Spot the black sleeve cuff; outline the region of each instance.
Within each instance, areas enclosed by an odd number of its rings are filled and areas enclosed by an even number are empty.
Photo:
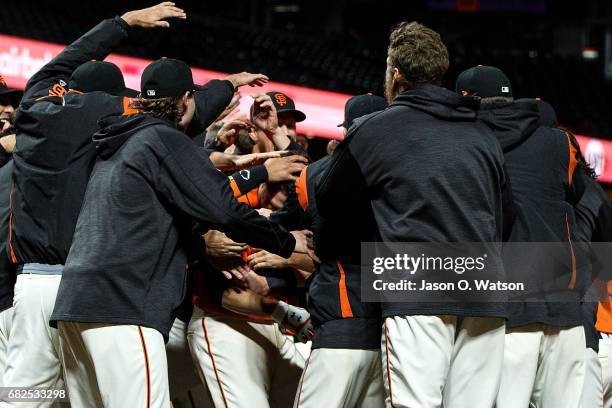
[[[220,80],[220,82],[225,83],[228,87],[232,94],[233,95],[236,91],[237,90],[229,80]]]
[[[266,169],[264,165],[259,165],[252,168],[248,169],[241,170],[232,174],[231,177],[235,181],[238,188],[242,194],[245,194],[257,187],[268,180],[268,174]]]
[[[132,27],[122,18],[120,16],[116,16],[114,19],[114,22],[119,25],[120,28],[127,33],[129,33]]]

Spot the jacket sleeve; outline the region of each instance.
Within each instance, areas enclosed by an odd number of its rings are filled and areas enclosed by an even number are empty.
[[[189,138],[177,131],[171,131],[159,136],[159,141],[167,148],[167,153],[161,160],[162,169],[156,187],[161,195],[165,197],[171,204],[199,222],[221,231],[237,242],[245,242],[255,247],[261,248],[284,257],[289,257],[295,248],[295,238],[283,228],[261,216],[254,210],[236,200],[227,181],[227,177],[217,170],[210,161],[204,149],[195,148]]]
[[[123,19],[118,16],[112,19],[104,20],[67,47],[31,77],[26,86],[23,101],[42,96],[47,96],[49,89],[60,81],[67,82],[74,70],[80,65],[91,60],[104,60],[114,48],[127,38],[130,27]]]
[[[212,80],[202,86],[198,86],[194,93],[196,108],[194,119],[188,129],[187,134],[192,137],[205,131],[219,116],[231,102],[233,96],[235,91],[231,83],[226,80]]]
[[[271,213],[270,220],[281,225],[288,230],[298,230],[311,228],[311,222],[306,212],[300,205],[295,188],[291,188],[284,206],[280,209]]]
[[[347,217],[347,213],[353,206],[347,206],[342,204],[348,202],[357,202],[366,199],[362,194],[355,194],[355,192],[362,192],[367,191],[367,185],[356,160],[353,156],[350,150],[350,143],[354,141],[348,137],[339,144],[335,151],[329,164],[327,172],[323,175],[317,186],[315,194],[316,203],[319,213],[324,217],[330,219],[342,219]]]
[[[261,184],[267,182],[268,178],[268,174],[264,165],[259,165],[248,169],[244,169],[233,173],[230,177],[230,184],[234,193],[235,197],[239,197],[258,187]]]

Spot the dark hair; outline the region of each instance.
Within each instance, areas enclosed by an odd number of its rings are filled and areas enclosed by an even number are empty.
[[[137,110],[139,113],[150,116],[169,120],[176,125],[179,123],[184,113],[182,106],[178,102],[181,100],[182,96],[175,97],[171,97],[151,99],[139,98],[132,100],[131,105],[132,108]]]
[[[576,150],[576,158],[583,167],[586,174],[593,179],[597,179],[597,174],[593,168],[587,163],[583,155],[579,144],[574,134],[566,129],[562,129],[568,137],[572,145]]]
[[[402,22],[394,28],[390,35],[388,51],[389,62],[392,67],[397,68],[404,78],[406,85],[410,87],[415,84],[428,83],[439,85],[449,66],[449,57],[447,49],[438,33],[427,27],[417,22]]]

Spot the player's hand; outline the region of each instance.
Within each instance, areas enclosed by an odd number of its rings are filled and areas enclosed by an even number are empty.
[[[291,231],[291,233],[294,237],[296,241],[294,252],[303,253],[308,254],[311,258],[317,262],[320,262],[314,251],[313,233],[308,230],[303,230],[299,231]]]
[[[240,270],[243,272],[243,280],[245,284],[245,287],[258,294],[262,296],[266,296],[270,294],[270,288],[266,279],[262,276],[258,274],[250,268],[247,267]]]
[[[225,149],[235,143],[238,136],[238,132],[242,129],[248,129],[251,125],[246,116],[244,115],[239,117],[225,123],[223,125],[219,130],[217,134],[217,140]]]
[[[145,28],[151,28],[158,27],[167,28],[171,25],[165,20],[171,18],[187,19],[185,11],[175,6],[175,3],[171,2],[162,2],[162,3],[145,9],[130,11],[126,13],[121,17],[125,22],[131,26],[137,26]]]
[[[0,138],[0,144],[2,147],[6,152],[7,153],[12,154],[16,143],[16,136],[15,134],[12,134],[1,137]]]
[[[254,74],[246,72],[236,73],[225,78],[227,80],[237,89],[242,86],[247,85],[252,87],[257,86],[262,86],[267,83],[269,79],[266,75],[259,73]]]
[[[295,306],[287,304],[287,311],[282,321],[278,322],[281,327],[294,335],[302,342],[308,342],[314,335],[314,329],[309,312],[305,309]]]
[[[298,155],[293,155],[291,156],[267,160],[264,164],[268,173],[268,181],[272,183],[275,182],[294,181],[299,177],[297,176],[308,163],[308,161],[305,157]]]
[[[247,259],[248,265],[255,271],[266,268],[279,269],[289,267],[289,263],[287,259],[281,257],[264,250],[258,249],[254,249],[254,253],[250,255]]]
[[[230,268],[221,271],[225,278],[232,281],[232,286],[238,289],[247,289],[248,285],[244,277],[249,271],[248,267],[244,265],[237,265],[236,267]]]
[[[247,245],[243,243],[237,243],[228,238],[225,234],[215,230],[210,230],[203,236],[206,243],[206,247],[207,255],[220,258],[223,257],[241,257],[242,252],[246,251]]]
[[[276,109],[270,97],[265,94],[252,95],[254,102],[251,108],[251,122],[268,136],[273,136],[279,128],[278,125],[278,118]]]

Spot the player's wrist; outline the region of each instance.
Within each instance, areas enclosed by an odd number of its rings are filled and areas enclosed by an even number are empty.
[[[137,19],[134,11],[130,11],[125,13],[120,17],[125,23],[131,27],[132,27],[137,24],[136,23]]]
[[[275,322],[281,324],[284,320],[286,315],[289,308],[288,304],[282,301],[278,301],[271,315],[271,317]]]
[[[285,131],[281,127],[277,127],[273,134],[270,137],[274,145],[277,150],[286,150],[289,145],[291,141],[289,137]]]

